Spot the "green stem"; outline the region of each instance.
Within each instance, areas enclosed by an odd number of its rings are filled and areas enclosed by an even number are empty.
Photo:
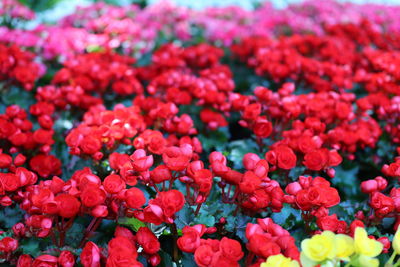
[[[196,210],[194,214],[196,217],[198,215],[202,205],[202,203],[199,203],[197,206]]]
[[[177,245],[178,234],[177,227],[175,223],[171,224],[170,223],[170,227],[173,237],[173,253],[172,257],[174,262],[177,264],[179,263],[179,253]]]
[[[387,266],[392,266],[392,264],[397,254],[394,250],[391,256],[387,262],[386,262],[385,266],[389,267]]]

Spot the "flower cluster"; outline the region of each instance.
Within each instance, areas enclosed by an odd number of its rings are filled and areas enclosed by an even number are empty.
[[[3,21],[1,22],[4,24],[11,23],[11,20],[18,20],[16,19],[25,20],[31,20],[35,18],[35,15],[33,11],[19,2],[15,0],[4,0],[0,5],[0,17],[1,15]]]
[[[339,261],[350,261],[350,266],[379,266],[379,261],[375,257],[381,253],[383,246],[380,242],[368,237],[368,235],[364,228],[360,227],[357,227],[354,234],[354,238],[341,234],[336,235],[330,231],[326,231],[309,239],[303,240],[301,244],[302,251],[301,256],[301,260],[302,266],[308,267],[308,266],[312,267],[318,264],[325,264],[328,262],[335,264]]]
[[[264,219],[257,219],[257,224],[248,224],[246,228],[246,237],[249,241],[247,245],[248,250],[252,253],[252,257],[256,257],[255,263],[252,263],[253,259],[248,257],[247,264],[253,266],[257,266],[272,256],[281,254],[295,261],[298,261],[300,257],[300,253],[295,243],[295,239],[291,236],[289,232],[273,222],[269,217]]]
[[[95,52],[86,54],[79,55],[64,62],[63,65],[64,67],[57,72],[54,76],[52,82],[54,85],[63,86],[73,86],[80,87],[86,92],[95,92],[101,95],[109,88],[118,94],[125,95],[129,95],[134,93],[139,94],[143,91],[142,85],[139,82],[135,76],[136,76],[137,71],[130,66],[136,61],[134,59],[126,56],[122,56],[109,52]],[[111,65],[108,63],[113,62]]]
[[[84,119],[82,123],[71,131],[66,138],[66,142],[71,149],[71,153],[77,155],[84,154],[92,156],[94,159],[98,160],[102,158],[103,154],[101,151],[103,144],[110,149],[120,143],[129,143],[131,142],[129,138],[133,138],[137,133],[144,130],[145,124],[138,108],[134,106],[130,107],[118,106],[112,111],[105,110],[105,106],[93,106],[84,116]]]
[[[42,66],[35,62],[34,59],[35,55],[29,52],[22,50],[18,46],[14,45],[8,46],[0,43],[0,77],[2,86],[9,86],[13,84],[17,83],[21,84],[24,88],[28,90],[32,90],[34,85],[35,81],[39,78],[43,71],[41,69]]]
[[[54,133],[53,126],[53,121],[51,116],[54,110],[51,106],[41,105],[41,103],[36,104],[31,106],[30,110],[30,114],[38,117],[38,123],[40,127],[39,129],[33,131],[33,123],[29,118],[27,112],[18,105],[11,105],[7,107],[4,114],[0,114],[0,125],[1,129],[0,134],[0,138],[4,143],[2,146],[2,150],[13,153],[23,150],[26,151],[38,148],[39,152],[46,153],[50,152],[51,146],[55,143],[52,137]]]
[[[238,261],[244,256],[240,243],[236,240],[230,239],[225,237],[220,240],[210,239],[204,239],[200,238],[205,234],[209,234],[212,233],[214,229],[205,227],[204,225],[196,225],[192,226],[185,226],[182,230],[183,235],[178,240],[178,245],[181,250],[188,253],[194,253],[194,258],[197,265],[201,267],[212,266],[220,266],[220,264],[229,264],[229,266],[239,266]]]
[[[0,29],[4,34],[0,35],[1,40],[40,50],[44,58],[49,59],[70,57],[96,47],[118,48],[127,53],[139,55],[152,50],[158,43],[158,37],[162,34],[165,39],[185,41],[199,37],[199,31],[203,38],[211,42],[225,45],[229,45],[244,37],[282,35],[296,33],[313,33],[322,36],[325,32],[325,27],[345,23],[351,23],[358,24],[368,20],[372,28],[380,32],[399,33],[398,7],[385,5],[343,3],[332,0],[326,1],[322,4],[315,0],[308,0],[303,3],[290,4],[285,9],[276,9],[268,2],[263,3],[258,9],[251,11],[238,7],[219,7],[207,8],[202,11],[195,11],[174,5],[167,0],[141,9],[135,5],[130,5],[118,7],[101,3],[97,3],[84,7],[78,7],[74,14],[64,18],[55,26],[42,25],[30,30],[13,29],[9,30],[5,27]],[[0,7],[0,15],[7,18],[3,24],[8,25],[16,19],[31,19],[33,15],[32,11],[13,0],[5,0]]]
[[[400,253],[400,118],[400,41],[398,8],[375,5],[342,4],[331,1],[308,1],[279,10],[266,3],[251,12],[235,7],[196,11],[163,2],[141,8],[135,5],[115,6],[99,3],[82,8],[53,25],[42,25],[25,30],[18,21],[33,17],[26,8],[9,0],[0,3],[0,263],[15,266],[105,267],[134,266],[222,266],[271,267],[352,266],[357,267],[400,266],[396,258]]]

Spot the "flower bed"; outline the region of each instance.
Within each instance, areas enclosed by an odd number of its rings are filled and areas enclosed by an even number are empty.
[[[163,3],[141,9],[136,6],[115,7],[100,3],[81,9],[54,25],[42,25],[30,30],[24,29],[23,21],[32,19],[34,15],[29,9],[10,0],[0,4],[0,90],[0,261],[6,265],[27,266],[110,266],[259,266],[263,267],[330,266],[399,266],[400,242],[400,189],[398,183],[400,176],[400,56],[399,7],[309,1],[279,11],[266,4],[251,12],[234,7],[195,11]]]

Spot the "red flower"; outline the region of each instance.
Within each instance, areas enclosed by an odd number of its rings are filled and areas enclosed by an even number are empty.
[[[24,255],[19,256],[17,263],[17,267],[31,267],[32,265],[33,260],[31,256],[26,254],[22,254]]]
[[[254,132],[256,136],[262,138],[266,138],[271,134],[273,129],[271,128],[273,127],[271,122],[270,122],[264,117],[258,117],[254,124],[253,129]]]
[[[246,171],[239,185],[240,186],[240,190],[244,193],[250,194],[254,192],[258,188],[261,183],[261,179],[257,176],[251,171]]]
[[[57,202],[59,216],[66,218],[72,218],[76,216],[80,210],[81,204],[76,197],[73,196],[68,194],[62,194],[55,197],[54,201]]]
[[[2,153],[0,153],[0,168],[9,168],[9,167],[12,163],[12,157],[10,155]]]
[[[318,139],[314,137],[314,138],[310,136],[302,136],[298,141],[298,147],[302,153],[308,153],[315,150],[315,149],[319,148],[318,142],[317,141]]]
[[[10,192],[17,190],[20,186],[20,181],[19,177],[14,174],[10,173],[0,173],[0,185],[1,185],[3,190]]]
[[[260,115],[262,107],[260,103],[254,103],[245,107],[245,109],[243,115],[243,119],[248,120],[256,120],[259,115]]]
[[[212,258],[213,260],[214,253],[212,249],[209,245],[203,245],[199,247],[195,250],[194,257],[196,264],[200,267],[207,267],[211,266]]]
[[[56,175],[60,175],[61,173],[61,161],[53,155],[48,155],[40,154],[36,156],[35,156],[30,160],[29,164],[32,170],[36,172],[41,176],[43,177],[47,177],[51,174]]]
[[[108,250],[109,254],[111,254],[115,252],[126,251],[132,253],[133,257],[137,255],[133,242],[126,237],[122,236],[118,236],[114,238],[108,243]]]
[[[199,225],[191,226],[185,226],[182,230],[183,235],[179,238],[177,242],[178,244],[179,249],[185,252],[189,253],[193,253],[200,245],[200,239],[201,235],[205,232],[205,226],[201,224],[197,224]]]
[[[199,193],[200,192],[206,193],[210,191],[212,187],[213,176],[210,170],[206,169],[202,169],[194,172],[193,179],[194,177],[194,182],[198,185],[199,189]]]
[[[81,194],[80,197],[83,205],[87,207],[93,207],[101,204],[105,202],[106,197],[106,193],[102,190],[96,185],[92,184],[88,184]]]
[[[384,236],[385,237],[381,237],[376,240],[380,242],[383,244],[383,253],[388,253],[389,250],[391,246],[391,242],[390,242],[389,238]]]
[[[136,234],[137,241],[142,247],[145,253],[150,254],[154,254],[158,252],[160,248],[160,244],[157,238],[151,230],[146,227],[141,227]]]
[[[124,181],[120,176],[116,174],[112,174],[112,175],[107,176],[103,182],[104,189],[109,193],[111,194],[115,194],[126,188],[126,185]]]
[[[86,135],[80,143],[80,147],[85,154],[89,154],[89,155],[93,154],[101,150],[102,145],[101,141],[97,138],[93,136],[89,135],[87,137]]]
[[[184,144],[179,147],[174,146],[166,148],[162,156],[164,162],[169,169],[173,171],[181,171],[185,169],[189,163],[192,157],[193,153],[192,146],[188,144]]]
[[[315,150],[311,152],[306,153],[303,164],[309,169],[312,170],[318,171],[324,169],[328,163],[329,157],[329,151],[326,149],[318,149],[320,150]]]
[[[185,203],[184,195],[179,191],[177,190],[171,190],[164,192],[160,192],[157,197],[158,198],[160,199],[165,216],[170,217],[171,217],[177,212],[182,209]]]
[[[280,253],[281,253],[281,249],[276,243],[271,241],[267,236],[259,234],[254,234],[250,239],[248,245],[247,245],[249,249],[250,250],[257,254],[263,256],[261,257],[267,258],[272,255],[276,255]]]
[[[210,129],[214,130],[220,127],[224,127],[228,125],[228,123],[222,114],[215,112],[209,109],[203,109],[200,113],[200,118],[203,122],[207,124],[207,125]]]
[[[134,242],[135,238],[135,237],[131,231],[126,228],[119,226],[117,226],[114,233],[115,237],[122,236],[127,238],[132,242]]]
[[[241,245],[238,241],[224,237],[223,237],[220,242],[220,250],[225,257],[230,259],[234,261],[238,261],[243,257],[244,253],[243,253]]]
[[[329,208],[334,206],[340,203],[340,197],[338,192],[335,188],[329,187],[323,187],[319,189],[321,190],[320,194],[322,197],[322,203],[324,207]]]
[[[312,206],[312,204],[308,197],[308,191],[306,190],[301,190],[296,193],[296,203],[301,210],[306,211],[310,210]]]
[[[115,170],[119,170],[120,169],[128,162],[130,162],[130,158],[129,155],[125,154],[121,154],[116,152],[114,152],[110,154],[109,159],[109,163],[111,168]]]
[[[226,266],[236,267],[240,267],[240,265],[235,261],[227,257],[220,252],[219,252],[215,254],[212,260],[211,266],[213,267]]]
[[[138,209],[142,207],[146,202],[146,199],[143,192],[139,189],[134,187],[132,187],[125,192],[125,200],[128,207],[134,209]]]
[[[334,215],[319,217],[317,219],[317,224],[320,229],[324,231],[327,230],[334,232],[336,232],[338,228],[339,224],[339,221],[336,214],[332,214]]]
[[[336,150],[333,150],[329,151],[329,161],[328,165],[331,166],[337,166],[341,163],[343,159],[342,158]]]
[[[166,165],[159,165],[150,172],[150,176],[153,182],[155,183],[159,183],[170,180],[172,177],[171,171],[169,169]]]
[[[146,156],[146,152],[142,149],[139,149],[135,151],[130,157],[133,169],[136,171],[141,172],[148,170],[153,164],[153,157],[152,155],[148,156]]]
[[[230,184],[235,185],[239,184],[242,180],[244,175],[241,173],[240,172],[229,169],[229,170],[221,175],[221,178],[226,182]],[[215,171],[214,168],[213,171]]]
[[[378,190],[378,184],[376,180],[366,180],[368,181],[363,181],[361,184],[361,191],[364,193],[372,193]]]
[[[379,192],[375,192],[371,194],[370,202],[370,206],[374,209],[377,216],[379,217],[383,217],[387,214],[395,210],[395,203],[393,199]]]
[[[32,267],[56,267],[58,262],[58,258],[54,256],[48,255],[42,255],[38,257],[33,261]]]
[[[137,261],[131,252],[124,250],[120,251],[116,251],[108,256],[106,264],[106,267],[144,267],[141,263]]]
[[[83,266],[86,267],[100,267],[100,260],[101,256],[99,247],[94,243],[90,241],[88,242],[87,242],[82,251],[80,256],[80,260]]]
[[[246,153],[243,158],[242,160],[243,164],[247,171],[248,170],[253,170],[256,166],[256,164],[260,161],[260,157],[256,154],[252,153]]]
[[[75,264],[75,256],[70,252],[71,251],[65,250],[61,252],[58,258],[58,262],[61,267],[73,267]]]
[[[275,149],[274,150],[277,155],[277,164],[279,168],[288,170],[294,168],[296,165],[297,158],[295,154],[292,149],[286,146],[279,146]]]
[[[4,238],[0,240],[0,251],[6,253],[8,253],[14,251],[18,248],[18,242],[17,240],[10,237],[4,237]]]
[[[131,241],[127,238],[123,236],[119,236],[114,238],[109,242],[108,247],[108,256],[106,266],[109,267],[120,267],[118,266],[127,267],[138,267],[143,265],[136,260],[137,254],[136,249]]]

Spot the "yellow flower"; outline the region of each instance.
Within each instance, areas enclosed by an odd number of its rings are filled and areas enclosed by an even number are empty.
[[[395,254],[400,254],[400,227],[399,227],[396,232],[393,239],[392,244],[392,246],[394,250],[397,253]]]
[[[348,260],[348,256],[349,258],[354,252],[354,240],[350,236],[342,234],[338,234],[335,236],[336,256],[337,257],[343,259]]]
[[[313,267],[319,264],[320,263],[311,260],[306,256],[305,256],[304,252],[301,252],[300,255],[300,260],[302,267]]]
[[[324,231],[323,233],[318,235],[314,235],[312,238],[303,240],[301,244],[302,251],[306,257],[312,261],[317,262],[321,262],[327,259],[332,259],[336,256],[335,241],[335,234],[330,231]]]
[[[375,258],[372,258],[367,256],[361,255],[358,259],[358,266],[361,267],[379,267],[379,260]]]
[[[299,263],[296,261],[286,257],[281,254],[277,254],[279,255],[274,255],[267,258],[267,261],[261,264],[260,267],[300,267]]]
[[[370,257],[374,257],[378,256],[381,252],[383,248],[383,244],[378,241],[369,238],[365,229],[361,227],[357,227],[355,231],[354,239],[354,243],[355,253]]]

